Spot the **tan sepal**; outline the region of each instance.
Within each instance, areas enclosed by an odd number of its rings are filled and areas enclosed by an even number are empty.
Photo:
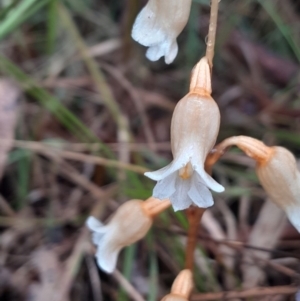
[[[188,301],[188,299],[190,295],[193,288],[193,276],[191,270],[187,269],[185,269],[180,272],[174,281],[171,289],[171,293],[165,296],[162,300],[163,301]]]
[[[153,217],[159,214],[171,206],[171,203],[169,199],[162,200],[152,197],[151,197],[142,203],[141,202],[141,206],[145,212],[149,217]]]
[[[205,96],[206,95],[211,95],[212,90],[211,87],[211,77],[210,68],[206,57],[203,57],[196,65],[193,69],[192,72],[190,83],[190,93],[194,93]]]

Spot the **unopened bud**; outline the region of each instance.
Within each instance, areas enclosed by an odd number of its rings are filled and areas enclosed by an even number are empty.
[[[282,147],[275,146],[269,148],[272,152],[270,156],[265,161],[258,162],[256,172],[263,187],[271,199],[280,207],[285,211],[290,221],[300,233],[300,174],[297,168],[296,161],[291,152]]]
[[[165,296],[161,301],[188,301],[188,299],[190,295],[193,288],[193,276],[191,270],[187,269],[185,269],[180,272],[174,281],[171,289],[171,293]]]

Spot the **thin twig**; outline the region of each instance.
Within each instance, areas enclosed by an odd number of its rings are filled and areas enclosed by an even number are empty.
[[[155,146],[155,142],[154,135],[150,126],[149,120],[145,109],[144,104],[138,93],[135,88],[118,69],[114,67],[107,64],[102,64],[102,67],[119,82],[122,87],[128,92],[137,109],[139,115],[143,124],[143,130],[145,134],[145,136],[150,147],[154,150],[156,150]]]
[[[142,296],[130,283],[118,270],[115,270],[112,275],[119,283],[131,298],[132,300],[137,301],[145,301],[145,300]]]
[[[295,294],[298,290],[299,292],[299,287],[291,286],[276,286],[274,287],[258,287],[245,290],[241,291],[233,291],[213,293],[200,294],[196,294],[192,296],[191,300],[193,301],[210,300],[225,300],[238,298],[242,298],[257,297],[271,295],[288,295]]]
[[[5,198],[1,195],[0,196],[0,210],[8,216],[13,217],[17,216],[16,215],[15,211],[14,211]]]
[[[218,12],[219,0],[211,0],[211,4],[210,19],[208,35],[207,39],[206,56],[211,69],[212,69],[213,63],[214,52],[217,24]]]
[[[16,140],[11,144],[15,147],[26,149],[39,153],[51,158],[56,157],[64,158],[65,159],[94,164],[123,169],[133,171],[137,173],[143,174],[149,170],[144,167],[132,164],[119,162],[119,161],[107,159],[102,157],[95,156],[69,151],[62,151],[57,148],[50,145],[46,145],[38,142],[30,141],[18,141]],[[5,139],[0,141],[2,144],[6,143]]]

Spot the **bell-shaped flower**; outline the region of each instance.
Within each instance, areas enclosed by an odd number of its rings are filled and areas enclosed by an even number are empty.
[[[153,191],[153,196],[160,199],[170,199],[175,211],[185,209],[194,204],[199,207],[206,208],[213,205],[213,199],[209,189],[218,192],[222,192],[225,188],[219,184],[208,174],[204,171],[204,163],[208,153],[210,152],[214,145],[219,131],[220,119],[220,113],[217,105],[211,96],[211,90],[210,69],[206,58],[202,58],[193,71],[190,88],[190,92],[182,99],[177,104],[174,111],[171,124],[171,148],[174,159],[169,165],[155,172],[146,172],[145,175],[154,180],[158,181]]]
[[[168,64],[172,63],[176,56],[178,51],[178,47],[176,39],[183,29],[188,21],[191,5],[191,0],[149,0],[147,4],[138,15],[133,26],[132,33],[132,38],[139,43],[145,46],[149,47],[146,54],[147,58],[152,61],[157,61],[160,57],[165,56],[165,62]]]
[[[171,289],[171,293],[165,296],[161,301],[188,301],[190,295],[193,288],[193,278],[191,270],[187,269],[181,271],[178,275],[174,281]]]
[[[146,201],[136,200],[132,200],[121,205],[112,217],[107,225],[104,225],[94,217],[89,217],[86,223],[88,228],[93,232],[93,243],[98,247],[97,250],[96,255],[98,266],[107,273],[111,273],[115,268],[118,255],[122,248],[135,242],[145,236],[152,224],[153,217],[161,212],[170,206],[170,201],[166,200],[162,202],[159,200],[154,198],[150,198]]]
[[[257,164],[256,172],[263,187],[271,199],[280,207],[285,211],[290,221],[296,229],[300,232],[300,174],[294,156],[286,148],[275,146],[270,148],[269,156]]]

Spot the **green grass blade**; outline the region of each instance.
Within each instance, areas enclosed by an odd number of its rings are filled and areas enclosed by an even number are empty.
[[[124,249],[124,260],[123,267],[122,271],[124,276],[127,280],[130,280],[132,270],[133,266],[136,249],[136,244],[134,244]],[[120,301],[125,301],[129,300],[129,299],[126,293],[122,287],[119,292],[117,300]]]
[[[41,3],[46,4],[49,0],[45,1],[37,0],[21,0],[18,5],[10,10],[9,14],[7,14],[5,19],[1,22],[0,29],[0,39],[2,39],[20,24],[27,19],[30,15],[27,14],[27,12],[31,7],[31,14],[33,14],[36,10],[34,6],[35,5],[39,8],[41,7]]]

